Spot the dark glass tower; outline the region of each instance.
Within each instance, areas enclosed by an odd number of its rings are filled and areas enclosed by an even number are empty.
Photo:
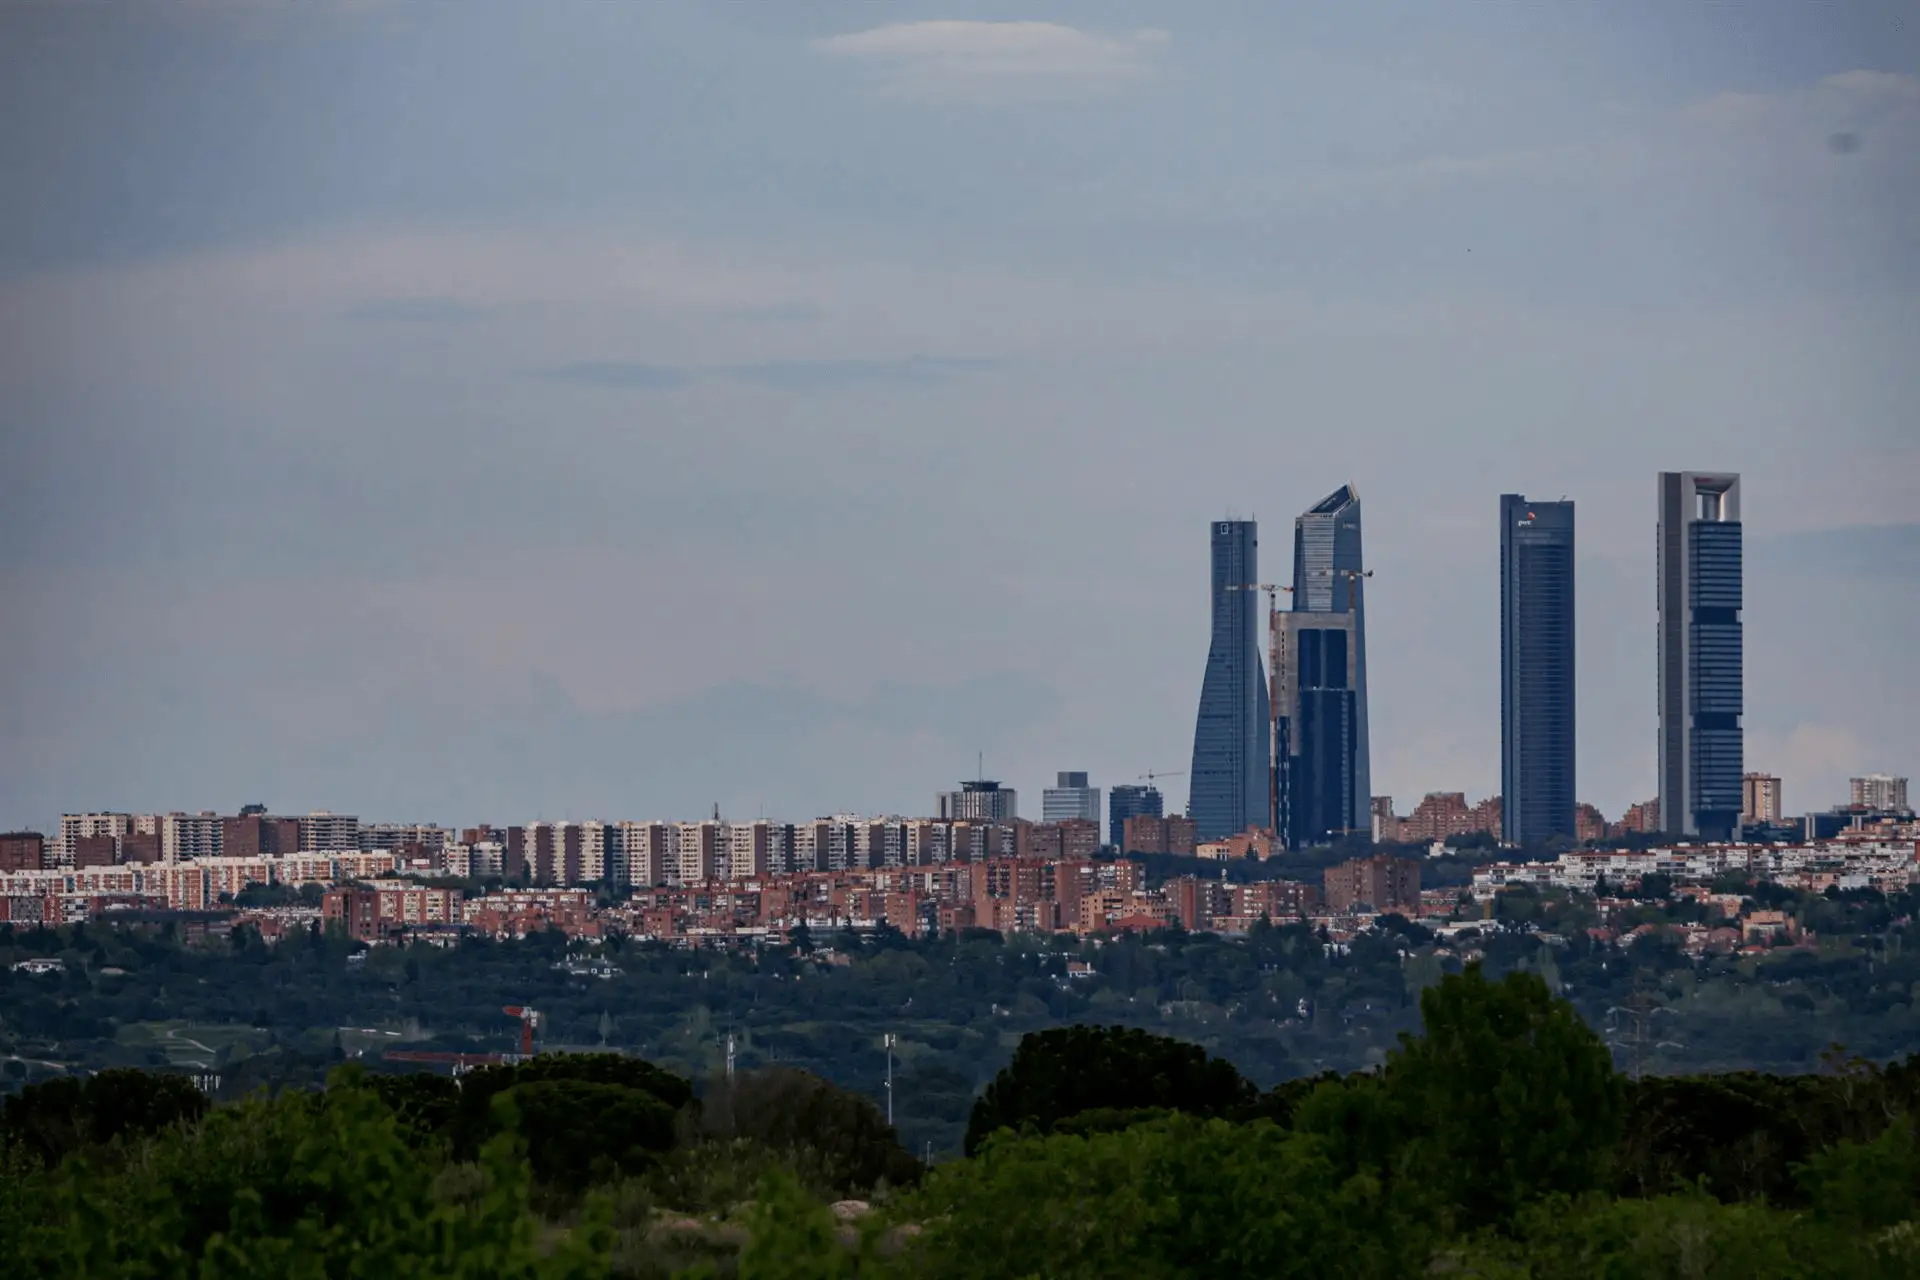
[[[1272,786],[1278,825],[1292,848],[1328,843],[1342,834],[1371,829],[1370,756],[1368,728],[1361,507],[1356,489],[1346,484],[1296,520],[1292,609],[1274,617],[1275,696],[1279,711],[1274,730],[1276,767]]]
[[[1532,844],[1576,833],[1575,756],[1575,515],[1572,501],[1532,503],[1519,494],[1501,496],[1501,557],[1502,788],[1505,840],[1511,844]]]
[[[1660,824],[1667,833],[1726,841],[1737,828],[1742,800],[1743,728],[1742,534],[1739,475],[1729,473],[1661,472],[1658,483],[1659,725]]]
[[[1258,644],[1259,605],[1256,524],[1251,521],[1222,521],[1212,524],[1211,641],[1198,712],[1190,775],[1189,810],[1199,841],[1216,840],[1267,823],[1269,776],[1269,700]]]
[[[1163,800],[1161,792],[1151,785],[1122,784],[1111,787],[1108,794],[1109,816],[1109,843],[1126,851],[1124,847],[1125,823],[1127,819],[1140,816],[1163,817]]]

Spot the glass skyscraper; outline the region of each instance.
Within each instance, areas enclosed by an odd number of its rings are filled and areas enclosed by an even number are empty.
[[[1743,647],[1742,604],[1743,554],[1739,475],[1730,473],[1666,472],[1658,477],[1658,598],[1659,793],[1661,828],[1668,833],[1725,841],[1734,835],[1742,806],[1743,750]]]
[[[1370,759],[1368,728],[1361,506],[1355,487],[1346,484],[1296,519],[1292,609],[1274,617],[1275,700],[1273,802],[1277,826],[1291,848],[1324,844],[1344,834],[1371,830]]]
[[[1572,501],[1535,503],[1518,494],[1500,497],[1502,788],[1505,841],[1511,844],[1535,844],[1557,836],[1572,838],[1576,832],[1575,759],[1575,515]]]
[[[1211,641],[1198,711],[1191,767],[1188,812],[1200,841],[1217,840],[1267,823],[1269,784],[1269,699],[1258,643],[1259,605],[1256,524],[1252,521],[1216,521],[1211,527]]]
[[[1121,784],[1112,787],[1108,793],[1109,825],[1108,842],[1124,851],[1125,823],[1127,819],[1141,816],[1164,817],[1162,793],[1152,785]]]

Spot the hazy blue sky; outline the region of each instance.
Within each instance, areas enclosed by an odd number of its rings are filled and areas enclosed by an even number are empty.
[[[269,806],[454,822],[867,810],[921,812],[976,760],[1029,795],[1066,767],[1108,784],[1187,763],[1207,640],[1207,523],[1228,512],[1261,519],[1265,574],[1285,580],[1293,516],[1348,479],[1366,503],[1375,786],[1407,808],[1424,790],[1498,787],[1497,494],[1579,501],[1580,792],[1612,814],[1654,792],[1654,473],[1692,466],[1745,473],[1749,766],[1783,773],[1792,811],[1842,800],[1849,772],[1920,770],[1913,645],[1920,611],[1920,16],[1910,3],[1581,4],[961,3],[11,3],[0,13],[0,826],[48,824],[63,809]]]

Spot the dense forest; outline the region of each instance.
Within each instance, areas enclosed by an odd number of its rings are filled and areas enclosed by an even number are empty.
[[[460,1075],[370,1073],[354,1062],[334,1068],[325,1085],[212,1102],[182,1075],[122,1068],[28,1084],[0,1102],[0,1253],[17,1275],[112,1277],[740,1277],[745,1280],[1241,1275],[1392,1278],[1436,1275],[1535,1280],[1598,1277],[1905,1277],[1920,1273],[1920,1056],[1882,1066],[1832,1053],[1815,1073],[1628,1077],[1609,1046],[1539,972],[1494,978],[1476,963],[1422,988],[1417,1026],[1370,1071],[1320,1073],[1264,1089],[1204,1046],[1121,1025],[1073,1025],[1028,1033],[968,1105],[960,1156],[928,1166],[903,1147],[874,1102],[792,1067],[766,1066],[696,1083],[637,1056],[553,1053]]]
[[[894,934],[798,938],[796,947],[740,952],[680,949],[614,940],[570,943],[555,933],[510,943],[471,939],[456,947],[364,947],[316,932],[269,946],[247,933],[210,945],[184,945],[166,932],[92,926],[0,931],[0,1089],[70,1070],[167,1067],[218,1077],[217,1096],[237,1099],[261,1084],[318,1087],[337,1063],[352,1059],[379,1073],[385,1050],[510,1051],[519,1032],[503,1006],[536,1006],[543,1047],[614,1050],[644,1057],[692,1080],[719,1074],[731,1036],[738,1069],[784,1064],[886,1102],[884,1035],[894,1035],[892,1101],[902,1140],[916,1153],[958,1151],[971,1101],[1027,1033],[1073,1022],[1126,1024],[1199,1043],[1265,1088],[1290,1079],[1376,1067],[1418,1021],[1420,992],[1475,958],[1493,974],[1532,971],[1574,1006],[1628,1072],[1814,1071],[1831,1044],[1882,1062],[1920,1047],[1920,947],[1907,947],[1914,901],[1861,892],[1813,897],[1762,884],[1747,892],[1793,915],[1814,941],[1757,955],[1688,956],[1671,936],[1653,933],[1624,946],[1591,938],[1592,899],[1518,892],[1501,895],[1492,918],[1448,941],[1393,915],[1377,930],[1336,946],[1301,924],[1262,927],[1243,939],[1172,932],[1097,941],[975,933],[916,941]],[[1617,930],[1698,918],[1697,903],[1668,900],[1656,885],[1642,904],[1608,921]],[[15,967],[32,960],[59,960],[51,973]]]

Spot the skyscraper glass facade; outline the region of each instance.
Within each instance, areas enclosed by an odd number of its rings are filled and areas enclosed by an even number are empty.
[[[1280,704],[1274,732],[1276,766],[1272,785],[1279,827],[1293,848],[1324,844],[1344,833],[1370,830],[1370,749],[1368,732],[1361,507],[1356,490],[1349,484],[1329,495],[1295,522],[1293,609],[1274,620],[1275,694]]]
[[[1259,602],[1256,524],[1238,520],[1214,522],[1211,537],[1211,640],[1199,706],[1190,773],[1189,812],[1200,840],[1220,839],[1267,822],[1269,777],[1269,694],[1258,649]]]
[[[1121,784],[1110,788],[1108,795],[1108,842],[1116,846],[1122,846],[1127,818],[1142,816],[1163,817],[1164,813],[1162,793],[1152,785]]]
[[[1519,494],[1500,498],[1501,537],[1502,809],[1507,843],[1531,844],[1576,834],[1575,757],[1575,637],[1574,504],[1566,501],[1533,504]]]
[[[1740,479],[1732,473],[1674,472],[1659,476],[1659,756],[1661,823],[1668,833],[1724,840],[1736,831],[1742,806],[1743,750],[1743,528],[1740,516]]]
[[[1098,824],[1102,821],[1101,804],[1101,789],[1089,786],[1087,773],[1083,771],[1066,771],[1057,773],[1057,781],[1054,787],[1044,789],[1042,795],[1042,819],[1046,822],[1057,822],[1067,820],[1085,820]]]

